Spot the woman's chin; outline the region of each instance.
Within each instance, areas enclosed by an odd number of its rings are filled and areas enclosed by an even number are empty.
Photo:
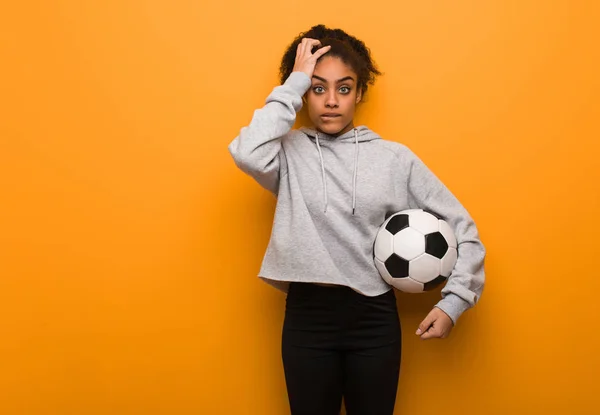
[[[316,124],[316,130],[328,135],[332,136],[336,136],[337,135],[343,130],[344,126],[339,123],[334,123],[328,122],[330,123],[320,123]]]
[[[341,130],[342,129],[333,129],[330,127],[324,127],[326,128],[321,127],[317,127],[317,131],[319,131],[330,136],[334,136],[338,135]]]

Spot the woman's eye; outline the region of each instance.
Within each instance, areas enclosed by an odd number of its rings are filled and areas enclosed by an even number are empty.
[[[320,93],[324,92],[324,88],[320,86],[317,86],[313,88],[313,91],[316,93]]]
[[[340,92],[344,94],[348,94],[350,92],[350,88],[345,86],[344,86],[340,88]]]

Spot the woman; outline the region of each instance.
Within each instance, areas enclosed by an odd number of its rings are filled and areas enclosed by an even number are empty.
[[[434,212],[449,223],[456,235],[459,255],[455,268],[442,291],[442,298],[419,326],[416,334],[423,338],[446,337],[461,314],[476,303],[483,289],[485,251],[473,221],[463,206],[411,150],[399,143],[385,140],[365,126],[355,126],[353,120],[356,108],[379,72],[363,42],[339,29],[334,30],[318,25],[299,35],[288,48],[280,67],[282,85],[275,87],[263,107],[255,112],[251,121],[228,146],[237,166],[278,197],[272,232],[259,275],[262,279],[287,293],[282,342],[282,357],[292,415],[338,414],[343,397],[348,415],[393,414],[399,375],[401,348],[401,332],[394,291],[380,276],[373,262],[373,241],[387,215],[409,208],[422,208]],[[304,101],[312,126],[291,130]]]

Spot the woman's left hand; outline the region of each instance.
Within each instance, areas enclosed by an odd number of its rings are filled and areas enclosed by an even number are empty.
[[[449,334],[453,327],[453,323],[450,317],[438,307],[434,307],[421,323],[415,335],[420,335],[422,340],[433,338],[446,338]]]

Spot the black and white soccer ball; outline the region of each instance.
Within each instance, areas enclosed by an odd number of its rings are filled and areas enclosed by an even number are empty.
[[[448,223],[436,215],[422,209],[410,209],[395,213],[386,219],[378,231],[374,244],[374,262],[382,278],[389,284],[401,291],[411,293],[419,293],[433,289],[445,282],[453,270],[457,260],[457,243],[454,233]]]

